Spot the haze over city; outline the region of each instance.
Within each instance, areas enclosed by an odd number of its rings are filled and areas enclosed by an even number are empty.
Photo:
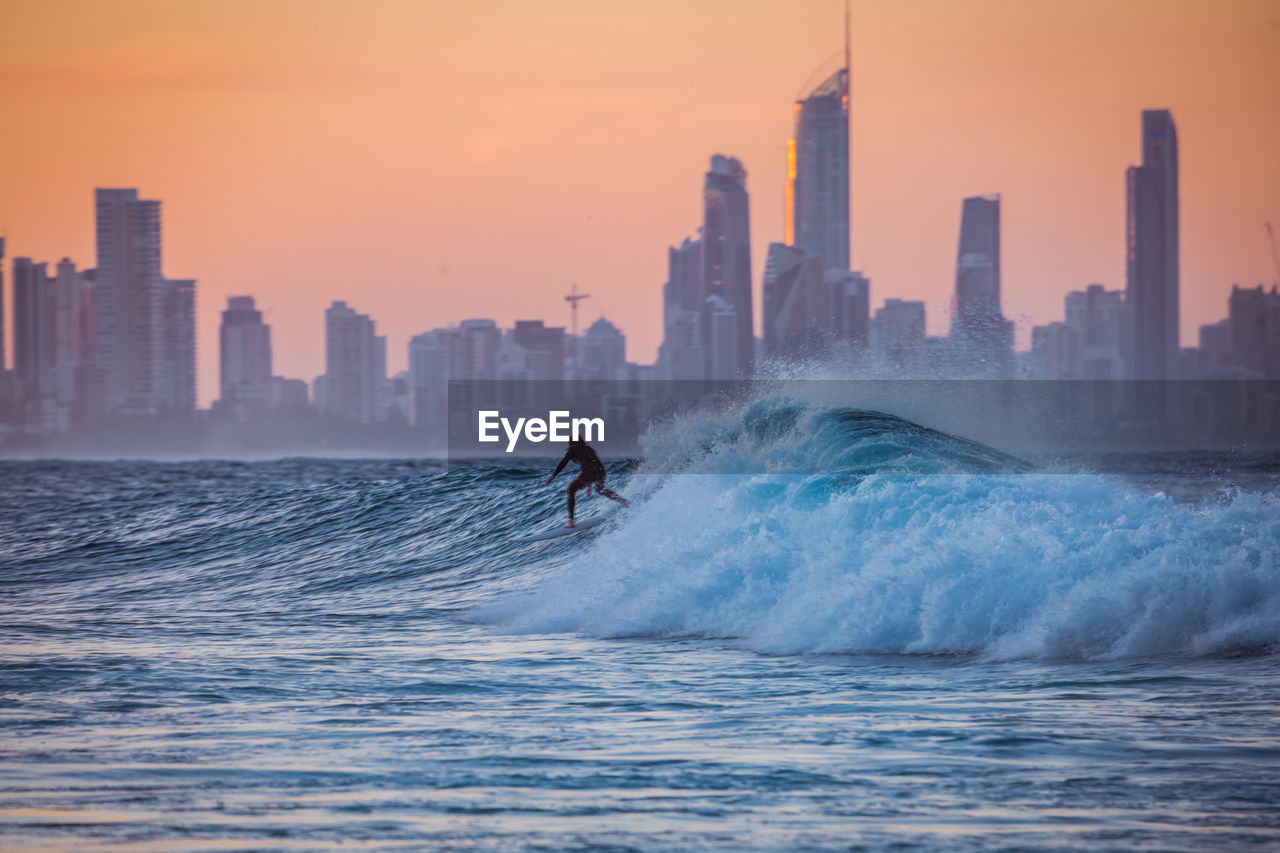
[[[0,848],[504,850],[1280,850],[1280,53],[1278,0],[0,0],[0,698]]]
[[[783,189],[793,101],[841,61],[842,2],[736,4],[440,3],[71,3],[7,4],[0,106],[15,129],[0,142],[0,218],[10,255],[93,264],[92,188],[131,185],[164,202],[165,272],[197,278],[198,402],[205,407],[218,395],[217,322],[228,296],[251,292],[273,326],[278,372],[309,379],[323,371],[324,309],[334,299],[352,300],[388,337],[388,370],[404,370],[408,337],[471,316],[569,323],[563,296],[572,282],[594,295],[583,307],[584,325],[603,313],[626,331],[629,361],[652,363],[662,334],[661,293],[669,247],[701,223],[701,182],[711,152],[736,156],[748,172],[757,335],[760,274],[769,242],[783,239]],[[1140,110],[1167,107],[1177,119],[1181,154],[1181,338],[1193,346],[1197,327],[1223,316],[1230,288],[1275,280],[1262,223],[1280,219],[1280,162],[1273,145],[1280,131],[1280,3],[860,3],[852,3],[852,266],[871,276],[873,308],[889,297],[926,301],[931,335],[947,332],[961,197],[999,192],[1003,203],[1003,302],[1024,349],[1030,325],[1059,318],[1064,294],[1094,282],[1123,289],[1124,169],[1140,160]]]

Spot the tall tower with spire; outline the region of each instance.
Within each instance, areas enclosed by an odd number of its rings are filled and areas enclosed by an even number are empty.
[[[844,65],[831,74],[794,105],[794,135],[788,142],[785,243],[822,256],[825,269],[850,271],[850,194],[849,121],[851,60],[849,40],[849,11],[846,3]]]

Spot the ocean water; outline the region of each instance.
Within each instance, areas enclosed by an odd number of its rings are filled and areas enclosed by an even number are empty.
[[[756,849],[1275,849],[1280,846],[1280,488],[1275,468],[1210,457],[1150,460],[1153,474],[1137,477],[1031,464],[894,419],[844,410],[768,408],[649,436],[645,458],[611,468],[610,485],[633,499],[633,509],[593,531],[547,543],[514,544],[516,537],[563,522],[562,490],[541,486],[548,468],[534,463],[292,459],[258,462],[0,462],[0,846],[5,849],[312,850],[331,848],[557,850]]]

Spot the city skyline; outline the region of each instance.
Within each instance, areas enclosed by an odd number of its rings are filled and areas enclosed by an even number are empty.
[[[65,31],[68,47],[101,30],[101,40],[56,62],[36,50],[53,26],[34,9],[20,13],[4,40],[9,62],[29,85],[0,91],[11,114],[34,133],[6,139],[0,217],[11,256],[93,263],[84,199],[92,186],[139,186],[165,202],[168,265],[199,277],[200,404],[206,407],[217,394],[217,318],[228,295],[254,294],[274,325],[281,375],[311,378],[320,372],[323,344],[317,315],[329,301],[355,295],[391,340],[388,371],[403,370],[410,336],[470,316],[567,322],[562,295],[574,280],[595,294],[582,325],[599,315],[624,318],[633,360],[652,363],[662,327],[657,289],[665,278],[663,247],[695,229],[700,213],[694,186],[714,150],[736,155],[751,175],[754,314],[767,244],[783,238],[785,147],[804,78],[842,45],[843,3],[802,7],[652,7],[624,18],[636,44],[594,41],[620,22],[572,4],[552,4],[541,14],[495,3],[456,13],[443,6],[381,6],[351,34],[353,47],[388,38],[387,61],[355,66],[345,83],[331,70],[356,56],[341,49],[316,88],[301,92],[276,58],[247,61],[231,48],[291,22],[290,7],[270,4],[250,28],[209,27],[209,5],[184,13],[144,4],[133,22],[103,21],[91,7]],[[874,311],[887,297],[926,302],[930,335],[944,333],[953,279],[956,199],[998,191],[1004,200],[1004,314],[1018,325],[1020,349],[1026,349],[1031,326],[1060,318],[1063,295],[1098,281],[1110,290],[1124,287],[1124,168],[1141,160],[1133,125],[1139,110],[1169,108],[1179,123],[1182,179],[1182,345],[1195,345],[1198,326],[1219,320],[1232,283],[1247,288],[1273,280],[1262,222],[1280,218],[1266,203],[1280,195],[1280,168],[1263,141],[1277,137],[1277,117],[1258,105],[1277,101],[1274,42],[1280,27],[1276,3],[1200,4],[1047,4],[997,17],[991,3],[964,4],[963,22],[944,4],[853,4],[853,266],[872,277]],[[503,29],[494,38],[531,75],[514,86],[537,104],[499,117],[478,107],[489,94],[508,107],[510,94],[449,48],[430,69],[413,65],[406,38],[387,34],[393,25],[437,43],[448,32],[464,46],[484,27],[503,19],[532,33],[569,32],[561,58],[533,57]],[[379,96],[356,114],[371,131],[309,147],[289,122],[244,123],[270,104],[306,103],[310,131],[327,125],[354,90]],[[109,116],[95,145],[69,148],[65,120],[91,121],[110,105],[149,104],[167,119],[160,139],[178,143],[168,155]],[[418,124],[387,124],[391,103],[455,101],[466,93],[465,108],[440,132],[453,146],[409,153],[409,143],[436,139]],[[349,18],[338,6],[320,6],[305,32],[283,51],[301,68],[312,68]],[[261,127],[257,160],[177,106],[193,94],[236,128]],[[598,114],[591,134],[558,104],[581,96]],[[728,17],[740,56],[709,40],[707,56],[695,50]],[[452,176],[423,166],[422,152],[451,151]],[[469,228],[481,224],[507,251],[482,253]],[[621,92],[634,117],[609,129],[609,105]],[[190,158],[217,152],[208,171],[222,186],[200,179]],[[375,144],[388,172],[352,158]],[[990,55],[958,51],[967,38],[986,38]],[[599,81],[587,86],[570,69],[586,61]],[[1017,81],[992,76],[1009,61],[1018,61]],[[648,59],[637,55],[660,35],[668,41]],[[179,55],[202,26],[200,49]],[[368,91],[351,81],[382,81]]]

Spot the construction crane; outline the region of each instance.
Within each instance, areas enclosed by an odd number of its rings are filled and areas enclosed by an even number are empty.
[[[1277,278],[1277,284],[1280,284],[1280,251],[1277,250],[1277,245],[1274,231],[1271,222],[1265,222],[1265,227],[1268,234],[1273,261],[1275,267]]]
[[[577,293],[577,283],[571,285],[571,290],[569,294],[564,297],[565,301],[570,303],[572,311],[572,334],[576,339],[578,332],[578,302],[585,299],[589,298],[591,294],[581,294]]]

